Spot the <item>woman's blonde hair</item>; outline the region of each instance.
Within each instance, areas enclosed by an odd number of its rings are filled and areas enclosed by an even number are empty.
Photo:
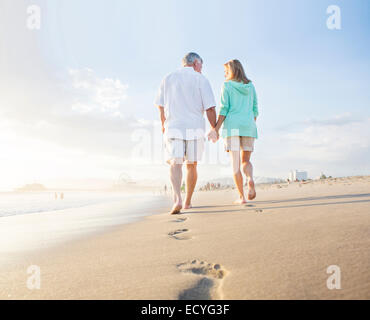
[[[239,60],[235,59],[234,59],[225,63],[224,66],[230,70],[232,75],[231,80],[237,81],[238,82],[242,82],[246,84],[247,84],[252,81],[248,79],[246,75],[243,67]]]

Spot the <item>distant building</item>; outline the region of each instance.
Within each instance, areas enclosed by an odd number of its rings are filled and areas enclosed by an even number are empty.
[[[292,181],[303,181],[308,179],[308,175],[306,171],[302,171],[294,170],[295,171],[291,171],[289,175],[289,180]]]

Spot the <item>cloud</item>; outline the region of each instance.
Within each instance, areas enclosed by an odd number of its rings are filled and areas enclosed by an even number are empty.
[[[161,160],[162,136],[158,121],[150,121],[137,118],[131,115],[135,109],[129,101],[129,86],[116,79],[105,77],[98,77],[92,69],[69,70],[66,78],[47,87],[45,82],[30,82],[28,86],[18,85],[14,86],[12,91],[7,90],[6,103],[4,94],[0,96],[0,143],[2,147],[0,158],[2,164],[0,189],[9,189],[33,181],[46,182],[55,179],[85,178],[89,177],[115,179],[123,172],[129,173],[134,179],[144,177],[165,177],[158,172],[165,166]],[[156,165],[154,175],[152,165]],[[22,95],[18,94],[22,88]]]
[[[352,113],[346,113],[342,114],[336,115],[331,118],[327,119],[317,119],[311,118],[301,121],[297,121],[277,127],[276,130],[286,131],[290,131],[294,129],[310,126],[318,126],[316,127],[332,125],[335,126],[342,126],[354,123],[360,122],[363,120],[361,119],[355,118],[350,114]]]
[[[370,118],[358,119],[353,119],[350,113],[344,115],[338,115],[328,119],[311,119],[307,121],[301,122],[299,126],[287,126],[283,131],[281,128],[264,134],[258,142],[260,153],[256,152],[256,157],[264,167],[268,168],[283,175],[292,169],[299,169],[308,170],[311,176],[315,178],[322,170],[336,176],[358,174],[368,174],[370,170]]]
[[[118,79],[98,77],[92,69],[74,69],[69,71],[65,82],[54,84],[52,91],[44,90],[41,85],[32,84],[32,88],[24,92],[26,96],[26,100],[18,100],[17,90],[7,96],[8,103],[1,108],[0,133],[5,137],[2,141],[6,148],[18,149],[17,158],[26,158],[31,146],[35,145],[35,152],[40,154],[40,161],[55,161],[56,154],[51,146],[58,147],[58,157],[65,154],[65,161],[71,166],[70,155],[74,156],[76,165],[85,161],[95,161],[97,167],[111,166],[111,170],[120,170],[120,162],[122,166],[126,165],[131,158],[135,142],[132,136],[137,130],[145,130],[150,137],[155,122],[142,121],[130,115],[133,108],[127,103],[128,91],[128,85],[123,83]],[[39,151],[41,140],[44,147],[42,157]],[[58,159],[58,163],[62,162]]]
[[[338,161],[342,161],[347,160],[353,156],[353,153],[360,149],[365,149],[370,147],[370,118],[361,121],[342,123],[337,123],[329,121],[325,124],[321,123],[319,125],[315,124],[308,125],[301,130],[294,132],[285,134],[284,137],[286,140],[293,148],[292,152],[298,151],[301,155],[307,159],[315,160]]]
[[[69,69],[68,73],[70,75],[73,87],[80,91],[80,99],[83,95],[86,101],[84,104],[80,101],[76,102],[72,107],[74,111],[79,111],[83,113],[96,111],[107,112],[112,112],[119,117],[120,113],[120,107],[122,107],[124,102],[127,98],[127,94],[128,84],[122,84],[119,79],[103,78],[99,78],[90,68],[85,68],[83,69]]]
[[[308,119],[302,123],[308,126],[343,126],[355,123],[361,122],[361,119],[357,119],[352,117],[353,116],[349,113],[344,113],[346,114],[340,114],[328,119]]]

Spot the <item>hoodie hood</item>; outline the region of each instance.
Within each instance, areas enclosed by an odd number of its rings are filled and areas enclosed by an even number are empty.
[[[233,88],[238,91],[238,92],[242,94],[247,95],[249,94],[252,87],[252,82],[250,82],[247,84],[242,83],[234,81],[228,81],[227,83]]]

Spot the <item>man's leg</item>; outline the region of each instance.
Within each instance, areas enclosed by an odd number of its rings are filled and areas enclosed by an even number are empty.
[[[251,162],[250,163],[250,159],[252,152],[253,151],[241,151],[242,165],[243,171],[247,178],[248,182],[248,190],[249,188],[248,195],[248,200],[252,200],[256,197],[256,193],[255,188],[253,177],[253,166]]]
[[[184,141],[179,139],[168,139],[165,143],[167,162],[170,166],[170,178],[172,189],[173,198],[174,204],[170,213],[175,214],[179,213],[182,208],[181,188],[182,176],[182,166],[184,158],[184,152],[185,148]]]
[[[246,203],[246,200],[244,195],[243,184],[243,177],[240,170],[240,152],[238,151],[229,151],[231,158],[233,173],[234,180],[238,190],[240,199],[235,202],[235,203],[242,204]]]
[[[174,201],[174,205],[171,211],[171,214],[175,214],[179,213],[182,208],[181,186],[182,178],[182,162],[180,161],[176,161],[176,159],[175,159],[171,161],[170,166],[170,180],[172,185]]]
[[[186,197],[184,209],[190,209],[191,207],[191,201],[192,197],[197,181],[197,162],[192,162],[194,163],[187,163],[187,167],[186,186]]]

